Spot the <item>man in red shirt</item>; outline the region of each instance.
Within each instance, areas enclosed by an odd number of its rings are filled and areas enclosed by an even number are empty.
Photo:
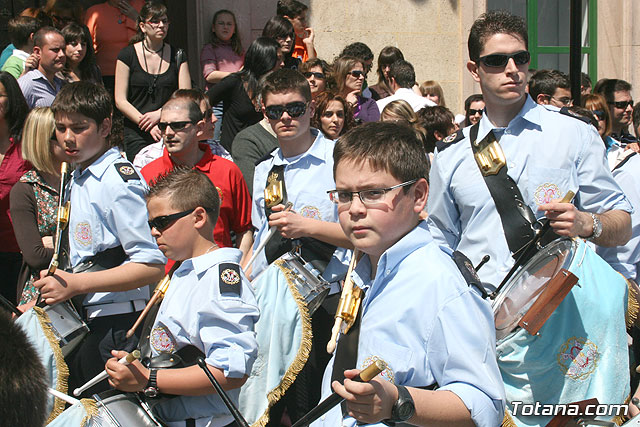
[[[178,166],[185,166],[196,169],[206,174],[217,188],[221,201],[220,214],[214,229],[214,240],[219,247],[232,247],[231,231],[235,232],[237,246],[245,255],[253,242],[251,219],[251,198],[240,170],[234,163],[211,153],[208,144],[197,142],[204,129],[203,115],[198,105],[189,99],[177,98],[168,101],[162,108],[160,121],[158,125],[163,135],[164,148],[162,156],[145,166],[141,172],[147,183]]]

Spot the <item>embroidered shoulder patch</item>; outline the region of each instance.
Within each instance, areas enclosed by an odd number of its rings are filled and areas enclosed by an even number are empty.
[[[436,142],[436,146],[438,151],[442,151],[452,145],[464,139],[464,135],[462,129],[461,129],[456,132],[446,137],[441,140]]]
[[[575,380],[585,380],[596,370],[600,356],[597,345],[586,338],[580,337],[570,337],[561,347],[557,356],[557,361],[560,368],[564,375]]]
[[[395,377],[393,372],[390,367],[390,365],[380,357],[376,355],[372,355],[364,359],[360,368],[362,370],[369,366],[378,360],[382,360],[387,366],[380,374],[382,377],[393,384],[395,384]]]
[[[80,222],[76,224],[76,226],[73,235],[76,242],[82,246],[87,247],[91,245],[92,241],[92,234],[91,225],[87,222]]]
[[[239,296],[241,295],[241,284],[240,265],[233,263],[221,263],[219,266],[220,275],[219,284],[219,288],[220,294],[233,294]]]
[[[130,180],[140,180],[139,176],[132,165],[128,163],[117,163],[113,165],[122,179],[126,182]]]
[[[167,327],[160,323],[155,327],[153,328],[150,334],[150,343],[153,349],[160,353],[173,353],[176,349],[176,341],[171,333]]]
[[[567,107],[563,107],[558,111],[562,114],[582,121],[588,124],[592,124],[591,120],[589,118],[582,115],[574,111]]]

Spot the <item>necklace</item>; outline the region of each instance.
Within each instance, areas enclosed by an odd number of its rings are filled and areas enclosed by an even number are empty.
[[[163,43],[160,49],[156,51],[154,51],[148,48],[147,47],[144,40],[142,42],[143,49],[150,53],[154,53],[157,54],[163,50],[165,45],[163,41]]]
[[[153,76],[153,80],[147,91],[150,96],[155,92],[157,82],[163,62],[162,55],[160,55],[160,59],[157,72]],[[164,49],[164,41],[160,50],[156,52],[151,51],[147,49],[143,39],[142,43],[143,49],[143,57],[145,65],[145,71],[150,74],[146,56],[146,51],[149,51],[151,53],[158,53]]]
[[[213,250],[218,248],[218,247],[215,243],[202,255],[205,255],[212,251]]]

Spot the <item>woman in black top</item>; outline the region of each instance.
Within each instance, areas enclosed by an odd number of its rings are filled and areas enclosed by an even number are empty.
[[[131,39],[131,44],[122,50],[118,56],[115,75],[115,104],[125,117],[124,130],[124,149],[131,162],[139,150],[145,146],[161,139],[161,133],[157,126],[160,119],[161,107],[176,89],[191,89],[191,83],[186,56],[182,50],[174,48],[164,42],[168,29],[167,9],[162,3],[148,2],[141,9],[138,19],[138,34]]]
[[[272,38],[260,37],[250,45],[245,55],[244,65],[241,70],[226,77],[207,92],[211,105],[223,101],[223,118],[221,138],[221,144],[227,151],[231,152],[231,147],[236,134],[241,130],[260,121],[263,116],[256,101],[259,94],[259,81],[262,76],[283,66],[282,52],[279,44]]]

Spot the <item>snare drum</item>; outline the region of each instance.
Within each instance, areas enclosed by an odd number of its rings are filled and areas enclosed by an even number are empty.
[[[66,301],[52,305],[47,305],[43,307],[44,312],[48,315],[50,327],[52,331],[58,340],[64,357],[65,357],[73,351],[89,331],[87,324],[81,318],[70,302]]]
[[[558,275],[565,275],[574,258],[578,244],[574,239],[560,238],[548,244],[535,255],[508,281],[492,303],[495,320],[497,342],[501,340],[517,329],[523,318],[554,278],[563,279]],[[554,308],[561,302],[557,300]]]
[[[91,418],[91,425],[115,427],[158,427],[163,425],[153,414],[149,406],[136,393],[123,393],[116,390],[111,390],[93,396],[98,408],[98,415]]]

